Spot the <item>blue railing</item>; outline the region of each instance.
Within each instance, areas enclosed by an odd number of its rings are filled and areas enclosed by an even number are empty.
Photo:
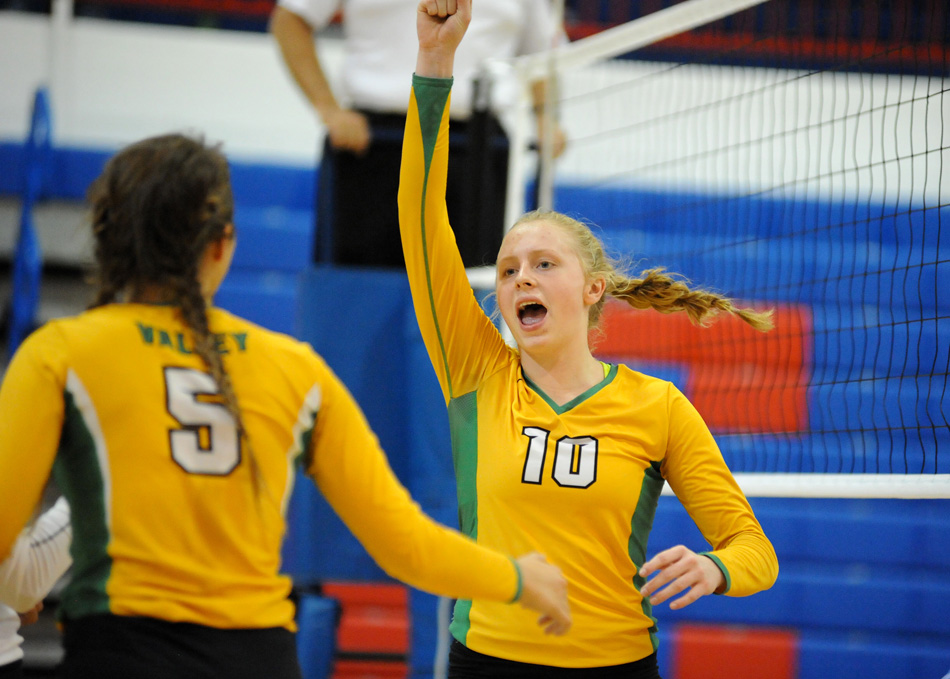
[[[8,345],[8,354],[12,356],[22,341],[35,327],[38,307],[42,267],[41,249],[33,221],[33,206],[45,196],[48,190],[51,159],[51,112],[48,93],[43,87],[35,93],[29,136],[24,148],[24,182],[22,192],[22,208],[19,233],[14,255],[12,296]]]

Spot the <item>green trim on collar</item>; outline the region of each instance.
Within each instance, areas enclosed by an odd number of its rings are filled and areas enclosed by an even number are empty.
[[[521,368],[522,375],[527,385],[540,396],[544,401],[548,403],[557,414],[563,414],[589,398],[612,382],[618,372],[618,365],[611,365],[604,379],[573,399],[563,405],[559,405],[530,380],[524,372],[523,367]]]

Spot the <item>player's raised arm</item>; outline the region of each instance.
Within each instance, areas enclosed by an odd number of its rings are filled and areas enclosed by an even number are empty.
[[[449,157],[448,145],[449,105],[455,52],[470,21],[471,2],[437,1],[420,2],[416,8],[419,48],[405,131],[398,197],[400,230],[404,256],[417,320],[430,359],[438,377],[446,401],[475,390],[482,379],[507,359],[507,346],[478,303],[469,284],[449,218],[445,200]]]

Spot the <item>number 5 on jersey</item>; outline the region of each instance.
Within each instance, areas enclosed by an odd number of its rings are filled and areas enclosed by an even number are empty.
[[[217,385],[211,375],[194,369],[167,367],[164,370],[166,390],[166,408],[179,424],[180,428],[169,430],[169,440],[173,459],[185,472],[204,475],[228,475],[241,461],[240,440],[234,419],[222,403],[209,400],[219,395]]]
[[[598,446],[598,439],[591,437],[570,437],[564,436],[554,444],[554,462],[552,470],[552,478],[560,487],[587,488],[596,481]],[[548,451],[550,432],[539,427],[524,427],[522,434],[528,438],[528,444],[522,478],[523,483],[534,484],[541,484],[545,458]]]

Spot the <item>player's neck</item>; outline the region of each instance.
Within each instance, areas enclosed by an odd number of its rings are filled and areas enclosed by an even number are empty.
[[[161,305],[176,304],[176,299],[175,294],[169,289],[165,287],[157,285],[146,285],[129,295],[128,301],[132,303]],[[212,307],[213,296],[208,296],[203,289],[203,296],[207,307]]]
[[[156,285],[146,285],[135,290],[128,296],[128,301],[132,303],[143,304],[153,304],[157,305],[170,304],[174,301],[173,293],[168,289],[162,286]]]

